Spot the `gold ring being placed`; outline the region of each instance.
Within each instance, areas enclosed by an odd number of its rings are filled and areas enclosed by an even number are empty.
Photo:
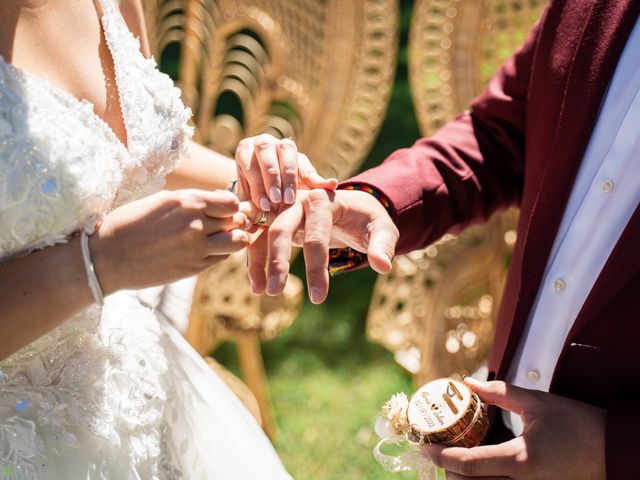
[[[268,217],[268,212],[266,211],[261,211],[261,214],[259,218],[254,224],[256,226],[263,226],[266,224]]]

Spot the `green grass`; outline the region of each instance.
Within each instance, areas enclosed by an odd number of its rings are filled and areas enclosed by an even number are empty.
[[[306,301],[296,322],[276,339],[262,344],[272,403],[278,426],[275,445],[287,468],[296,479],[414,479],[414,474],[391,474],[384,471],[374,460],[371,451],[377,440],[373,428],[376,415],[381,405],[395,392],[412,390],[411,378],[398,367],[390,353],[365,339],[365,323],[368,304],[375,277],[371,271],[364,270],[334,278],[328,301],[317,307]],[[218,360],[237,372],[237,364],[233,346],[226,345],[215,353]],[[295,263],[293,272],[303,277],[301,261]]]
[[[366,340],[364,335],[366,312],[375,275],[368,271],[361,271],[334,279],[330,296],[325,305],[317,306],[306,303],[295,325],[280,338],[264,346],[265,360],[268,366],[271,392],[279,428],[275,445],[294,478],[341,479],[377,479],[392,478],[374,462],[371,451],[376,442],[373,426],[379,407],[396,391],[411,391],[411,381],[394,362],[391,354]]]

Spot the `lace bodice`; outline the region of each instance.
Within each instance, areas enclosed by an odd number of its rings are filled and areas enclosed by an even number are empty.
[[[163,186],[165,175],[174,168],[187,145],[192,132],[187,122],[192,113],[182,105],[179,91],[168,76],[158,71],[154,60],[141,55],[139,42],[130,32],[112,0],[101,0],[105,12],[102,21],[106,40],[113,57],[122,113],[127,135],[128,150],[105,122],[95,114],[91,103],[80,100],[45,81],[16,68],[0,59],[0,259],[63,241],[73,232],[87,226],[114,207],[158,190]]]
[[[82,227],[91,230],[97,220],[115,207],[161,189],[166,175],[174,168],[185,151],[193,129],[186,123],[192,114],[180,101],[180,93],[169,77],[158,71],[154,59],[146,59],[112,0],[99,0],[103,9],[102,26],[113,61],[128,145],[127,149],[87,101],[81,101],[49,83],[12,66],[0,58],[0,260],[65,241]],[[47,478],[45,458],[78,454],[85,444],[95,447],[86,455],[95,470],[88,478],[140,478],[166,478],[175,476],[164,441],[166,424],[162,421],[165,390],[162,377],[168,366],[158,340],[160,333],[155,317],[129,294],[121,293],[108,298],[102,310],[93,306],[0,363],[0,465],[14,465],[16,478]],[[132,472],[117,470],[127,464]]]

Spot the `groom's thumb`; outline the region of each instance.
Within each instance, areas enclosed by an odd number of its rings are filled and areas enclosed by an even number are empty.
[[[480,398],[484,403],[497,406],[501,408],[515,413],[521,415],[524,409],[534,401],[535,392],[512,385],[506,383],[502,381],[494,381],[482,382],[467,376],[464,381]]]
[[[379,217],[370,223],[370,236],[368,248],[368,259],[371,266],[376,272],[383,274],[389,273],[392,267],[392,260],[395,253],[395,248],[399,237],[399,233],[392,221],[389,218]]]

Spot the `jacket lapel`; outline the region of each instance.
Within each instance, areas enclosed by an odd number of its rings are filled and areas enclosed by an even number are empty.
[[[537,292],[578,170],[596,122],[601,104],[622,52],[640,11],[640,2],[633,0],[620,0],[613,2],[590,2],[588,15],[570,66],[564,90],[555,134],[546,163],[539,161],[535,163],[543,169],[541,177],[533,180],[537,185],[537,191],[529,212],[522,211],[527,216],[522,234],[524,239],[521,269],[521,284],[509,334],[500,336],[504,341],[493,346],[499,350],[491,357],[499,360],[498,378],[503,378],[510,364],[525,326]],[[549,64],[543,59],[534,68],[543,69]],[[538,59],[546,54],[553,56],[554,50],[540,54]],[[541,99],[545,96],[539,91],[536,96]],[[576,13],[562,11],[562,15]]]

